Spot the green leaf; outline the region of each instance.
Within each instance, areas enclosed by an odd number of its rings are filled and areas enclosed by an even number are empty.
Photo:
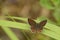
[[[5,32],[9,37],[11,40],[19,40],[16,36],[8,27],[2,26],[2,27]]]
[[[0,20],[0,25],[2,26],[9,27],[18,28],[22,29],[29,30],[29,26],[26,24],[15,22],[3,20]]]
[[[59,33],[60,29],[58,26],[57,26],[53,24],[47,23],[45,27],[43,28],[45,28],[42,33],[45,35],[46,35],[55,39],[60,40],[60,31]],[[17,28],[25,30],[30,30],[31,32],[30,27],[28,24],[24,24],[16,22],[7,21],[3,20],[0,20],[0,25],[3,26],[8,27]],[[38,21],[38,20],[37,19],[37,21]]]

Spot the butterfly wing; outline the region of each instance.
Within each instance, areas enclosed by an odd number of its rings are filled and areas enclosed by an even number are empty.
[[[40,31],[39,32],[43,30],[43,28],[47,22],[47,20],[44,20],[38,24],[39,26],[38,30],[36,31]]]
[[[36,22],[34,20],[30,19],[28,19],[28,22],[31,27],[32,32],[35,32],[36,31],[35,26],[36,26]]]
[[[36,22],[34,20],[30,19],[28,19],[28,21],[29,25],[34,26],[36,25]]]

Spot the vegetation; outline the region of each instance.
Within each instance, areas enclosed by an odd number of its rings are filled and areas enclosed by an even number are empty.
[[[43,30],[40,34],[38,34],[39,36],[38,37],[40,37],[40,39],[39,40],[60,40],[60,0],[42,0],[40,1],[40,5],[42,5],[44,7],[48,9],[54,9],[55,11],[54,11],[53,15],[57,22],[53,22],[53,21],[51,21],[51,20],[43,16],[37,18],[37,20],[35,20],[36,22],[40,22],[45,19],[48,21]],[[27,31],[31,31],[30,26],[28,23],[25,24],[25,23],[16,22],[13,20],[14,21],[0,20],[0,25],[2,27],[5,32],[9,37],[11,40],[20,40],[16,37],[16,35],[14,34],[14,32],[12,32],[10,28],[17,28],[17,29],[27,30]],[[22,17],[14,17],[14,16],[12,17],[12,16],[7,16],[11,18],[14,19],[14,18],[19,20],[23,20],[23,21],[28,22],[28,18],[22,18]],[[26,39],[31,40],[29,38]],[[46,36],[48,37],[46,38]],[[51,1],[51,2],[50,2]],[[47,39],[48,38],[48,39]]]

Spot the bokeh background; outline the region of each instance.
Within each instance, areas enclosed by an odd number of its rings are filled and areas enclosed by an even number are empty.
[[[0,40],[60,40],[60,0],[0,0]],[[43,32],[35,33],[31,32],[31,27],[28,22],[28,18],[34,19],[33,20],[37,23],[38,23],[44,20],[47,20],[47,23],[44,27],[42,31]]]

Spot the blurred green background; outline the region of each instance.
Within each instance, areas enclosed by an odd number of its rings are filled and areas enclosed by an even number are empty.
[[[43,30],[43,31],[37,34],[31,32],[30,25],[28,23],[28,18],[19,17],[11,16],[7,16],[12,19],[13,19],[13,21],[4,20],[0,20],[0,25],[4,31],[8,36],[10,39],[10,40],[22,40],[23,39],[24,40],[60,40],[60,0],[40,0],[40,5],[50,10],[50,9],[54,9],[54,11],[53,15],[57,22],[55,22],[43,16],[38,17],[35,21],[38,23],[41,22],[41,21],[46,19],[48,21]],[[15,33],[10,29],[13,28],[20,29],[20,31],[21,31],[23,35],[22,36],[24,36],[20,39],[20,38],[17,37]],[[14,21],[14,19],[14,18],[20,20],[24,21],[25,22],[27,23],[22,23]],[[7,39],[2,39],[0,35],[0,40],[5,40]],[[1,1],[0,3],[1,5]],[[20,35],[21,36],[21,32]],[[9,40],[8,38],[7,40]],[[0,33],[1,33],[1,32],[0,31]],[[28,35],[27,36],[27,34],[28,34]],[[24,39],[25,38],[27,39]]]

